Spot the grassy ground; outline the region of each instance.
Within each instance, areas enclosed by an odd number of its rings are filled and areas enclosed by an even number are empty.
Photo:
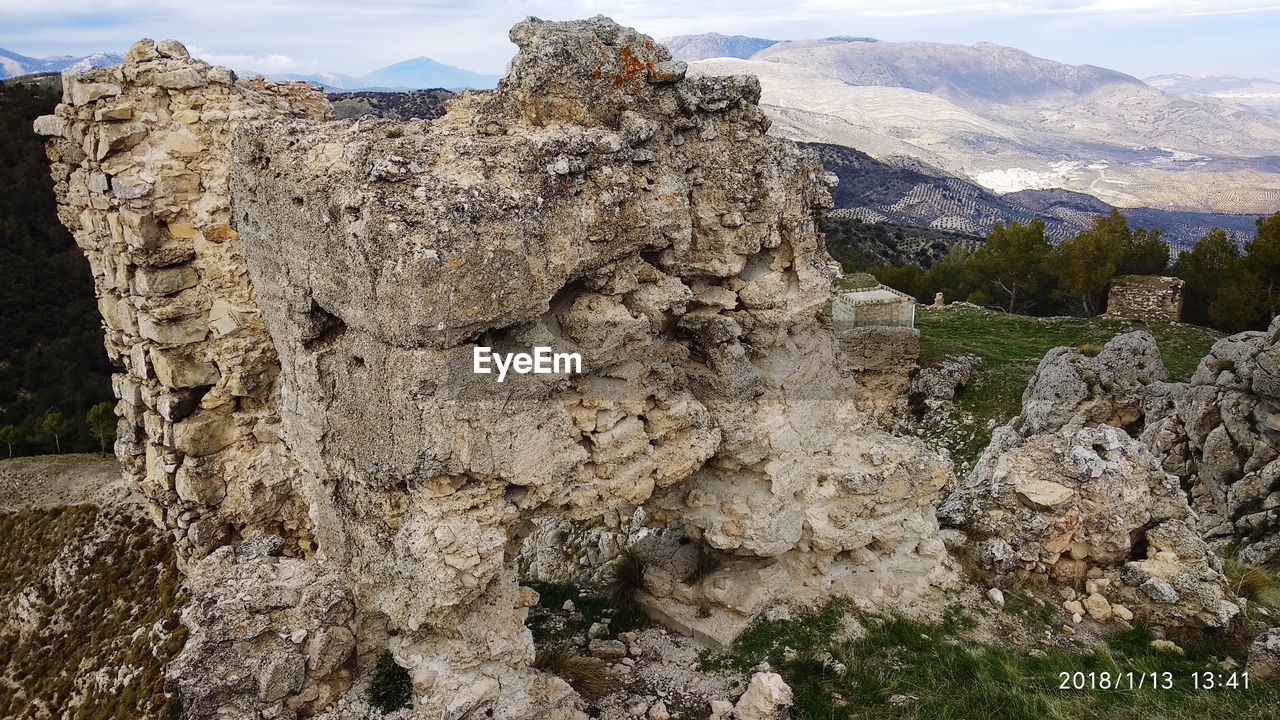
[[[916,323],[921,332],[921,365],[927,365],[952,355],[975,354],[985,361],[974,382],[956,397],[956,415],[970,419],[959,432],[938,432],[934,439],[950,449],[959,471],[968,470],[989,441],[991,423],[1001,425],[1020,411],[1021,395],[1040,360],[1051,347],[1102,344],[1118,334],[1144,328],[1155,337],[1172,381],[1188,380],[1200,360],[1222,334],[1204,327],[1166,322],[1144,326],[1123,320],[1061,317],[1036,318],[965,307],[954,307],[941,311],[920,310]]]
[[[749,670],[765,660],[790,683],[795,695],[794,717],[809,720],[872,718],[1023,720],[1092,718],[1102,720],[1160,720],[1202,718],[1280,718],[1280,685],[1253,680],[1245,690],[1238,674],[1234,688],[1196,689],[1192,675],[1210,669],[1224,684],[1232,674],[1217,664],[1227,657],[1243,662],[1242,645],[1212,638],[1181,639],[1186,656],[1171,656],[1152,650],[1150,630],[1140,626],[1113,636],[1105,649],[1078,654],[1053,651],[1034,657],[1003,648],[980,645],[969,637],[972,624],[959,610],[952,610],[942,622],[928,624],[897,617],[858,617],[866,632],[848,639],[840,639],[849,607],[837,601],[791,620],[759,621],[726,653],[707,653],[702,660],[703,670]],[[1101,689],[1101,672],[1113,677],[1129,673],[1146,678],[1142,689]],[[1083,689],[1060,689],[1064,672],[1070,678],[1083,672]],[[1151,688],[1153,672],[1163,687]]]

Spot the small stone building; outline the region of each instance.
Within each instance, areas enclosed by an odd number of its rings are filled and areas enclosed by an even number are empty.
[[[832,301],[832,318],[835,329],[839,332],[859,327],[873,326],[914,327],[916,304],[915,298],[889,287],[878,284],[873,286],[842,293]]]
[[[1112,282],[1108,298],[1107,311],[1108,316],[1143,322],[1179,320],[1183,301],[1184,280],[1172,277],[1152,276],[1118,276]]]
[[[859,408],[878,418],[891,418],[897,405],[904,397],[911,373],[915,369],[919,353],[919,332],[914,329],[916,302],[913,297],[875,282],[872,278],[866,286],[839,294],[832,302],[832,322],[839,343],[842,374],[853,377],[857,384],[855,400]]]

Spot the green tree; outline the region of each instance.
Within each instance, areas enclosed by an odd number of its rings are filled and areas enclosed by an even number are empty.
[[[934,294],[942,292],[945,298],[955,301],[960,300],[967,300],[972,291],[972,285],[969,279],[968,265],[972,256],[963,244],[957,243],[950,248],[947,255],[932,265],[925,274],[922,284],[926,296],[919,299],[923,302],[931,302]]]
[[[7,446],[9,459],[13,457],[13,445],[21,440],[21,431],[17,426],[11,425],[0,427],[0,442],[4,442]]]
[[[66,419],[61,412],[54,410],[49,410],[42,417],[39,424],[39,430],[43,435],[54,438],[55,444],[55,449],[57,453],[61,454],[61,436],[71,431],[72,427],[71,422]]]
[[[1275,315],[1280,305],[1280,211],[1270,216],[1257,219],[1257,231],[1254,239],[1245,243],[1247,269],[1258,279],[1258,288],[1263,295],[1268,316]]]
[[[1165,273],[1168,269],[1170,254],[1168,245],[1164,242],[1161,231],[1157,229],[1138,228],[1131,233],[1126,240],[1126,254],[1118,269],[1120,274],[1145,275],[1155,275]]]
[[[998,223],[994,225],[984,245],[973,254],[968,263],[968,270],[973,283],[989,297],[1000,298],[1002,306],[1009,312],[1021,312],[1036,293],[1045,285],[1045,261],[1053,249],[1045,234],[1045,226],[1043,220],[1035,219],[1027,224],[1012,222],[1006,224]]]
[[[0,326],[5,333],[0,345],[0,407],[4,408],[3,423],[22,428],[21,442],[14,452],[27,452],[27,438],[39,434],[38,425],[46,409],[56,408],[79,421],[90,406],[111,397],[110,375],[112,368],[105,351],[89,265],[71,234],[59,221],[44,139],[32,132],[32,122],[40,115],[52,113],[61,96],[47,81],[0,83]],[[88,440],[66,435],[61,438],[71,449]]]
[[[1231,333],[1254,329],[1264,326],[1271,315],[1267,299],[1267,290],[1263,282],[1254,274],[1246,270],[1238,273],[1219,289],[1208,310],[1210,321],[1215,328]]]
[[[1238,244],[1224,229],[1214,229],[1201,238],[1192,248],[1179,254],[1173,269],[1173,274],[1184,280],[1184,317],[1187,321],[1203,325],[1211,324],[1210,308],[1217,298],[1219,290],[1243,271],[1243,261]]]
[[[1126,256],[1127,248],[1123,236],[1116,228],[1116,218],[1123,225],[1123,218],[1113,211],[1112,216],[1096,218],[1093,227],[1062,243],[1055,250],[1050,259],[1051,270],[1062,291],[1079,300],[1085,315],[1091,317],[1097,314],[1105,303],[1105,291]]]
[[[924,301],[924,296],[927,292],[925,285],[926,272],[916,264],[899,267],[885,266],[874,267],[871,271],[877,280],[887,286],[912,296],[919,301]]]
[[[1162,273],[1167,270],[1170,256],[1169,249],[1158,229],[1130,228],[1126,218],[1114,207],[1108,214],[1094,217],[1090,230],[1084,231],[1094,237],[1096,243],[1117,246],[1123,251],[1116,265],[1116,274],[1135,275],[1149,275]]]
[[[101,402],[90,408],[86,415],[86,424],[90,433],[100,442],[100,453],[105,456],[107,442],[115,438],[117,422],[113,404],[108,402]]]

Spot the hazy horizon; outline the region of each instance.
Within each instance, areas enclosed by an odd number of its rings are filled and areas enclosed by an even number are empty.
[[[502,74],[515,49],[506,38],[509,27],[528,15],[564,20],[603,14],[657,38],[711,32],[789,40],[845,35],[868,36],[887,41],[926,41],[965,44],[993,42],[1061,62],[1102,66],[1140,77],[1163,74],[1226,75],[1280,79],[1280,2],[1119,0],[1113,2],[1069,0],[961,1],[903,0],[888,8],[872,2],[827,0],[789,3],[721,0],[647,3],[576,0],[569,2],[483,2],[380,0],[356,4],[334,0],[288,0],[267,6],[248,0],[197,3],[184,0],[162,4],[140,0],[53,0],[38,4],[0,0],[0,47],[31,57],[121,52],[140,37],[179,39],[201,58],[238,69],[274,73],[342,73],[357,76],[419,55],[481,73]]]

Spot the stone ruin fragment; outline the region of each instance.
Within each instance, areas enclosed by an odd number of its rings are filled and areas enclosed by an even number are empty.
[[[423,717],[572,717],[578,700],[563,681],[530,668],[534,646],[523,621],[537,594],[516,582],[520,550],[572,524],[624,519],[649,567],[644,601],[655,616],[711,642],[725,642],[770,604],[844,595],[869,603],[902,603],[954,578],[932,508],[950,465],[918,441],[886,434],[852,405],[853,383],[840,377],[837,343],[817,315],[834,294],[829,259],[815,221],[831,201],[817,159],[767,135],[758,82],[749,76],[688,78],[662,45],[602,18],[570,23],[522,22],[510,34],[520,51],[496,92],[461,95],[438,121],[328,121],[323,95],[303,85],[248,81],[189,57],[179,43],[140,41],[119,66],[66,77],[64,102],[35,126],[48,137],[61,218],[91,261],[121,415],[116,454],[178,546],[194,599],[185,619],[192,637],[169,675],[192,717],[306,717],[345,693],[357,668],[388,647],[414,679],[416,713]],[[581,374],[493,376],[472,373],[472,351],[478,344],[505,351],[541,346],[581,353]],[[702,554],[716,560],[710,573],[688,572]]]
[[[1135,437],[1148,396],[1168,378],[1153,338],[1143,330],[1117,336],[1092,357],[1072,348],[1057,348],[1043,358],[1023,396],[1023,413],[997,430],[972,472],[942,506],[939,514],[948,525],[963,528],[979,565],[1009,583],[1015,576],[1063,587],[1069,609],[1101,622],[1138,617],[1158,625],[1225,627],[1240,611],[1239,601],[1228,592],[1220,561],[1201,536],[1203,529],[1176,476],[1166,471],[1150,447]]]

